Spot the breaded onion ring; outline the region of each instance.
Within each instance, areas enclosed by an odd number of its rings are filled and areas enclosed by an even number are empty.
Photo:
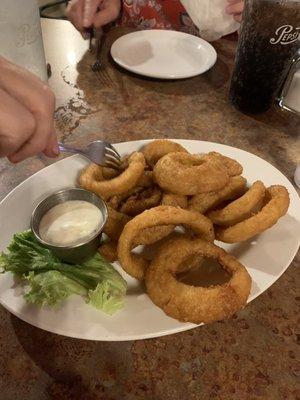
[[[150,245],[157,242],[171,234],[175,228],[175,226],[173,225],[159,225],[155,226],[143,229],[138,233],[133,242],[133,248],[134,248],[140,245]]]
[[[145,160],[143,154],[136,152],[130,156],[128,168],[118,176],[109,180],[103,180],[102,172],[100,174],[101,167],[93,164],[84,169],[79,178],[79,182],[80,186],[95,193],[96,194],[106,200],[115,195],[121,194],[129,190],[134,187],[142,175],[145,167]]]
[[[122,200],[120,197],[120,195],[112,196],[107,202],[108,205],[112,208],[117,211]]]
[[[115,210],[108,205],[107,204],[108,214],[108,218],[106,223],[104,226],[103,232],[112,240],[117,242],[122,232],[124,227],[130,219],[130,217]]]
[[[140,191],[132,195],[128,198],[125,201],[120,207],[120,212],[131,216],[135,216],[141,213],[147,209],[157,206],[160,204],[162,196],[161,190],[157,187],[153,187],[151,188],[147,188]]]
[[[168,244],[160,248],[157,254],[147,270],[145,280],[147,292],[151,300],[168,315],[180,321],[187,322],[192,322],[197,324],[204,323],[208,323],[228,318],[245,306],[251,289],[251,278],[245,267],[241,264],[232,256],[219,247],[211,243],[198,239],[192,241],[185,238],[181,238],[169,242]],[[197,287],[188,285],[181,282],[177,281],[175,276],[181,269],[181,264],[191,256],[197,256],[201,257],[212,258],[219,262],[223,268],[231,274],[230,281],[222,285],[207,287]]]
[[[118,259],[123,269],[132,276],[140,280],[144,279],[145,271],[150,261],[144,259],[141,255],[132,254],[131,251],[134,246],[134,242],[141,230],[159,225],[185,225],[192,229],[197,236],[209,241],[213,241],[214,237],[213,226],[210,220],[201,214],[175,207],[167,206],[160,206],[147,210],[137,216],[127,223],[119,239],[118,246]]]
[[[229,200],[234,200],[244,194],[246,189],[246,184],[247,182],[245,178],[241,176],[234,176],[229,178],[229,182],[224,188],[219,191],[199,194],[194,196],[189,199],[188,205],[188,209],[200,212],[200,213],[204,214],[211,209],[215,208],[223,202]]]
[[[169,153],[158,161],[154,168],[154,177],[159,186],[165,190],[174,193],[184,195],[193,195],[206,192],[220,190],[229,182],[229,176],[226,168],[221,164],[219,160],[206,158],[202,156],[183,153]]]
[[[214,152],[209,152],[208,154],[204,155],[204,158],[208,158],[219,160],[227,169],[229,176],[234,176],[241,175],[243,171],[243,169],[242,165],[235,160],[219,153],[212,151]]]
[[[285,187],[278,185],[272,185],[267,190],[267,197],[268,201],[264,207],[255,215],[230,227],[224,229],[220,228],[216,228],[216,237],[217,239],[226,243],[234,243],[247,240],[271,227],[276,224],[280,217],[286,214],[289,206],[289,195],[287,190]]]
[[[181,152],[188,153],[188,152],[184,147],[177,143],[166,139],[162,139],[160,140],[155,140],[145,145],[140,151],[144,154],[147,164],[152,167],[157,163],[157,161],[165,155],[171,152]]]
[[[102,173],[103,179],[100,180],[109,180],[114,178],[120,175],[120,173],[124,170],[122,169],[118,170],[106,167],[102,167],[99,166],[100,169],[101,167]]]
[[[187,208],[188,201],[187,200],[187,196],[175,194],[167,192],[163,193],[161,204],[170,206],[179,207],[185,209]]]
[[[113,208],[116,210],[118,210],[122,201],[126,200],[127,199],[131,196],[141,192],[145,188],[150,188],[154,186],[153,177],[152,178],[153,172],[151,171],[144,171],[142,175],[138,181],[135,187],[130,189],[128,192],[118,195],[113,196],[108,200],[108,204]]]
[[[250,217],[257,208],[261,205],[264,198],[266,192],[264,184],[260,181],[256,181],[244,195],[236,200],[230,203],[222,209],[218,210],[210,211],[207,215],[215,225],[222,226],[226,227],[234,225]]]
[[[148,188],[154,186],[153,173],[153,171],[149,171],[145,170],[142,175],[139,179],[136,184],[136,186],[141,187]]]
[[[115,262],[117,259],[117,244],[114,242],[110,240],[109,240],[102,242],[98,250],[98,252],[109,262]]]

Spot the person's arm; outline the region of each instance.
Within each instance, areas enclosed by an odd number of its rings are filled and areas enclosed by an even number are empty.
[[[41,152],[50,157],[56,157],[59,153],[53,119],[55,104],[55,97],[49,86],[44,83],[37,77],[28,71],[11,63],[0,57],[0,157],[7,157],[11,162],[16,163]]]
[[[226,10],[228,14],[233,15],[234,19],[239,22],[243,21],[242,20],[242,15],[244,7],[244,1],[238,0],[227,0],[228,4]]]
[[[79,31],[84,35],[87,29],[91,27],[99,28],[111,22],[115,21],[118,17],[120,13],[121,7],[121,0],[71,0],[68,5],[66,14],[68,18],[72,23],[78,31]]]

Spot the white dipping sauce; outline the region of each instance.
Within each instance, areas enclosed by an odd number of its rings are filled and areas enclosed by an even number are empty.
[[[61,246],[75,245],[86,239],[96,233],[103,221],[103,216],[99,208],[93,204],[86,201],[76,200],[71,200],[57,205],[50,209],[42,218],[39,227],[39,233],[41,238],[46,242],[50,244]]]

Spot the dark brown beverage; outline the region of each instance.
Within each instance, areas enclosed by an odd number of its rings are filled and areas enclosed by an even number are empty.
[[[238,109],[246,113],[255,114],[264,112],[270,108],[274,101],[279,88],[280,88],[289,68],[292,59],[300,45],[299,39],[300,27],[300,0],[246,0],[242,26],[237,51],[235,68],[233,73],[230,91],[230,102]]]

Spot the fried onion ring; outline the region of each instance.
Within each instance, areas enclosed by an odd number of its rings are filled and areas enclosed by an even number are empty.
[[[264,184],[260,181],[256,181],[244,195],[236,200],[230,203],[222,209],[218,210],[210,211],[207,215],[215,225],[222,226],[226,227],[234,225],[250,217],[257,208],[259,209],[265,196],[266,191]]]
[[[116,210],[118,210],[122,202],[127,200],[130,196],[136,195],[142,191],[146,188],[150,188],[154,186],[153,177],[153,172],[151,171],[144,171],[142,175],[136,184],[136,186],[128,191],[128,192],[118,195],[113,196],[108,200],[108,204],[113,208]]]
[[[174,225],[161,225],[153,227],[144,229],[139,233],[134,242],[135,246],[140,245],[149,245],[154,243],[170,235],[174,231],[175,227]],[[187,196],[173,194],[173,193],[166,192],[163,195],[161,204],[167,206],[179,207],[185,209],[187,208]]]
[[[103,230],[103,231],[110,239],[117,242],[122,232],[124,227],[130,219],[130,217],[113,209],[113,208],[108,205],[107,204],[108,214],[108,218]]]
[[[284,186],[274,185],[267,188],[267,202],[259,212],[253,216],[245,220],[227,228],[216,228],[216,237],[217,239],[226,243],[234,243],[244,241],[249,239],[256,235],[261,233],[276,224],[280,217],[286,214],[289,206],[289,195],[287,190]]]
[[[118,196],[116,195],[117,196],[112,196],[107,202],[108,205],[112,208],[117,211],[119,207],[120,203],[122,200],[118,194]]]
[[[175,226],[173,225],[158,225],[156,226],[155,226],[143,229],[138,233],[133,242],[133,248],[140,245],[150,245],[157,242],[171,234],[175,228]]]
[[[220,190],[229,182],[229,176],[226,168],[221,164],[219,160],[206,158],[202,156],[183,153],[170,153],[161,158],[154,167],[154,177],[159,186],[165,190],[174,193],[184,195],[193,195],[206,192]]]
[[[144,277],[149,261],[144,259],[141,255],[132,254],[131,251],[134,246],[134,241],[142,229],[149,228],[159,225],[186,225],[193,230],[198,237],[201,237],[206,240],[213,241],[214,237],[213,225],[210,220],[201,214],[175,207],[167,206],[160,206],[147,210],[137,216],[127,223],[119,239],[118,246],[118,259],[123,269],[129,274],[137,279],[142,280]]]
[[[103,180],[103,174],[100,167],[94,164],[92,164],[85,169],[84,169],[79,178],[79,182],[80,186],[95,193],[96,194],[106,200],[115,195],[121,194],[129,190],[134,187],[142,175],[145,168],[145,160],[143,154],[136,152],[130,155],[128,168],[118,176],[109,180]]]
[[[243,171],[243,169],[242,165],[235,160],[219,153],[214,151],[209,153],[205,155],[204,154],[204,158],[213,159],[219,160],[226,168],[229,175],[230,176],[234,176],[241,175]]]
[[[199,194],[194,196],[189,199],[188,205],[188,209],[192,210],[197,211],[203,214],[219,205],[223,202],[229,200],[234,200],[239,197],[245,193],[246,185],[247,182],[245,178],[241,176],[234,176],[230,178],[228,184],[224,188],[219,191]]]
[[[99,167],[103,170],[102,171],[103,180],[108,180],[112,179],[116,177],[120,174],[121,171],[114,169],[106,167]]]
[[[187,208],[188,201],[187,200],[187,196],[175,194],[167,192],[166,191],[163,195],[161,204],[170,206],[179,207],[185,209]]]
[[[241,264],[232,256],[219,247],[211,243],[198,239],[192,241],[185,238],[172,240],[166,245],[160,248],[147,270],[145,280],[147,292],[151,300],[168,315],[180,321],[187,322],[192,322],[197,324],[204,323],[208,323],[225,319],[230,317],[236,312],[245,306],[251,289],[251,278],[245,267]],[[197,287],[188,285],[181,282],[177,281],[175,276],[181,269],[181,264],[191,256],[197,256],[201,257],[212,258],[219,262],[224,269],[231,274],[230,280],[222,285],[207,287]]]
[[[109,262],[115,262],[117,259],[117,244],[114,242],[110,240],[109,240],[102,242],[98,250],[98,252]]]
[[[148,188],[153,186],[154,185],[153,176],[153,171],[149,171],[145,170],[142,175],[139,179],[136,184],[136,186],[141,187]]]
[[[144,154],[146,161],[149,166],[154,167],[158,160],[164,156],[165,155],[171,152],[181,152],[188,153],[188,152],[184,147],[177,143],[166,139],[163,139],[159,140],[155,140],[145,145],[140,151]]]
[[[131,216],[135,216],[141,213],[147,209],[157,206],[160,204],[162,196],[161,190],[157,187],[153,187],[151,188],[147,188],[140,191],[132,195],[122,204],[120,208],[120,212]]]
[[[144,229],[139,233],[134,242],[136,246],[139,245],[149,245],[155,243],[160,240],[168,236],[172,233],[175,228],[175,225],[159,225],[153,227]],[[164,193],[163,195],[161,204],[167,206],[179,207],[185,209],[187,208],[187,197],[182,195],[178,195],[170,193]]]

